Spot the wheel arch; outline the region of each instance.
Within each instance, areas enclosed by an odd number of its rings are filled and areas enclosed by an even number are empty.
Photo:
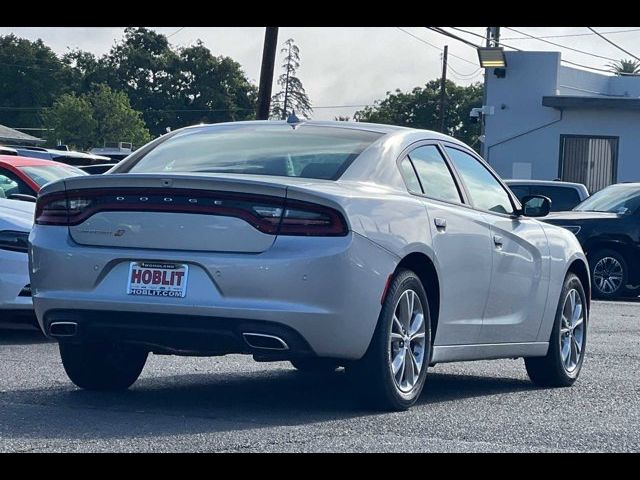
[[[426,291],[429,303],[429,309],[432,337],[432,343],[434,341],[437,329],[440,309],[440,286],[437,271],[434,263],[426,254],[419,252],[414,252],[407,255],[399,262],[394,273],[396,273],[401,269],[407,269],[413,271],[417,275]]]
[[[582,284],[586,294],[587,304],[587,309],[590,310],[591,294],[591,288],[589,268],[588,264],[583,260],[578,258],[574,260],[568,267],[567,274],[572,273],[576,275],[580,280]]]

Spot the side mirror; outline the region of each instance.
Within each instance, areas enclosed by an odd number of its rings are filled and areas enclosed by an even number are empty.
[[[549,214],[552,202],[548,197],[540,195],[527,195],[522,198],[522,209],[519,214],[529,217],[543,217]]]
[[[36,202],[37,198],[31,195],[23,194],[12,194],[8,197],[9,199],[18,200],[32,202]]]

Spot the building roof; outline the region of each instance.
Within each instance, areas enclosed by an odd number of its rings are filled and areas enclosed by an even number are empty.
[[[580,96],[557,95],[551,96],[543,96],[542,101],[542,106],[557,108],[606,108],[630,110],[640,110],[640,98],[620,97]]]
[[[43,143],[46,141],[39,138],[2,125],[0,125],[0,142],[19,143],[29,143],[33,144],[38,143]]]

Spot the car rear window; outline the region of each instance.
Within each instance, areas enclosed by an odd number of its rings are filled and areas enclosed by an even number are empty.
[[[292,126],[278,123],[253,125],[241,124],[187,129],[172,136],[149,151],[141,158],[135,159],[132,166],[124,170],[133,173],[172,172],[200,172],[269,175],[324,179],[337,179],[363,150],[381,137],[381,133],[353,129],[307,125]]]
[[[81,170],[74,167],[58,165],[44,166],[31,166],[17,167],[22,171],[41,187],[48,183],[65,178],[82,175],[88,175]]]

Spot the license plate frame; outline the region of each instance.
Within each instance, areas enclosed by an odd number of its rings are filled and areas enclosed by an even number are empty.
[[[187,294],[189,265],[184,263],[175,262],[131,261],[130,260],[129,265],[126,291],[127,295],[152,297],[179,298],[185,298]]]

